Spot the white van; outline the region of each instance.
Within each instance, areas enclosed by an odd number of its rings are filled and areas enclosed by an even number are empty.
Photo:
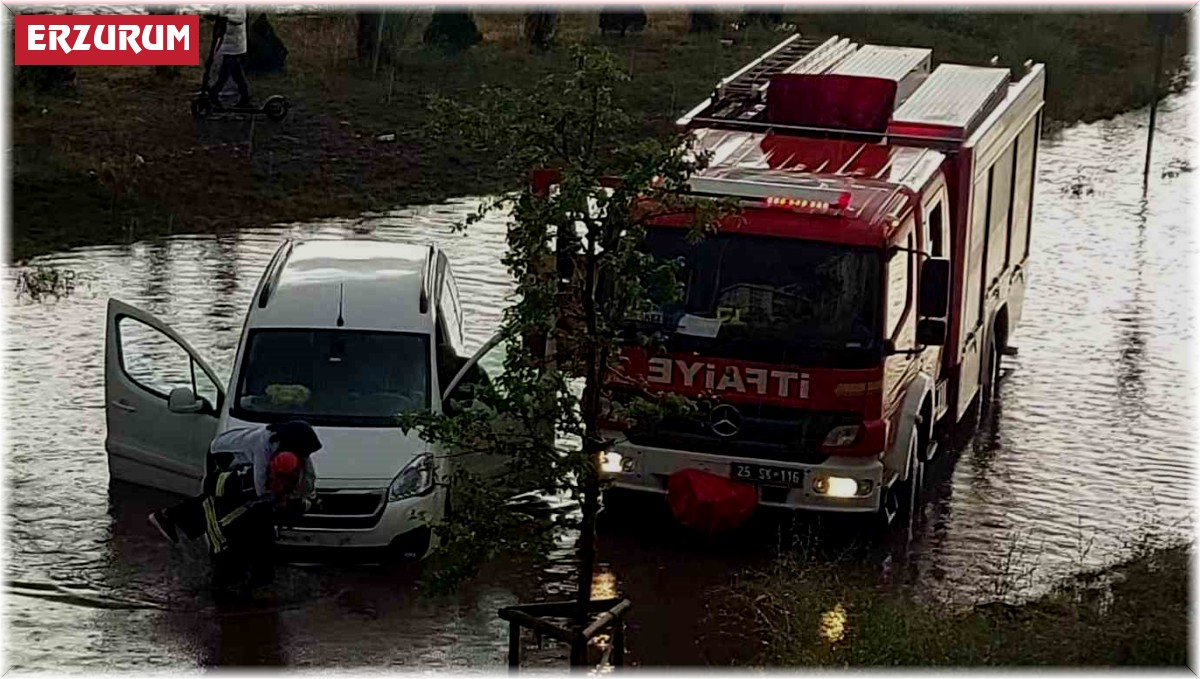
[[[406,435],[398,426],[397,414],[412,410],[441,411],[446,388],[456,385],[493,343],[464,363],[462,313],[455,281],[446,256],[435,247],[365,240],[285,242],[270,262],[251,301],[228,387],[185,340],[151,315],[114,299],[108,305],[105,366],[107,448],[110,478],[190,496],[200,492],[210,442],[217,432],[249,424],[304,419],[314,427],[324,447],[313,458],[317,474],[318,506],[281,535],[281,544],[329,547],[389,547],[410,558],[424,557],[432,546],[430,524],[443,518],[452,463],[476,465],[479,472],[498,471],[495,463],[442,454],[413,431]]]

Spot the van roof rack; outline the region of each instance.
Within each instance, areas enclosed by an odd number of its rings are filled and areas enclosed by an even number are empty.
[[[266,308],[272,294],[276,289],[280,275],[294,247],[294,240],[288,239],[277,251],[268,265],[268,271],[259,294],[258,303],[258,308]]]
[[[423,314],[428,313],[429,309],[429,287],[433,278],[431,274],[436,258],[436,253],[434,245],[430,244],[427,248],[427,260],[422,271],[422,277],[419,301],[419,311]]]

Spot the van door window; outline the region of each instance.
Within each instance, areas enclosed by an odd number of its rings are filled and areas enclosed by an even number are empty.
[[[207,387],[212,384],[202,370],[197,370],[188,352],[180,345],[164,334],[144,323],[128,316],[123,316],[117,321],[118,341],[120,349],[120,366],[131,381],[152,394],[165,400],[173,389],[186,386],[196,393],[196,374],[203,378]],[[208,402],[215,407],[217,390],[214,384],[208,394]]]
[[[494,344],[480,355],[462,359],[457,365],[456,369],[441,387],[447,389],[453,379],[464,366],[471,364],[452,391],[447,391],[443,400],[443,412],[454,415],[473,400],[478,399],[485,390],[498,390],[497,379],[503,371],[508,347],[507,342],[493,339]]]
[[[463,357],[448,340],[444,322],[439,321],[436,328],[436,347],[437,369],[439,389],[445,389],[453,378],[465,363],[467,359]]]
[[[462,317],[452,276],[447,267],[443,278],[439,304],[439,312],[445,324],[446,336],[444,340],[456,353],[461,355],[464,349],[463,344],[463,339]],[[439,339],[439,344],[443,341]]]
[[[210,380],[205,372],[193,361],[191,367],[193,376],[194,392],[198,397],[216,409],[221,408],[220,397],[220,391],[217,385]]]
[[[449,267],[446,269],[446,286],[454,316],[454,323],[453,327],[457,333],[455,340],[461,347],[465,340],[465,334],[462,326],[463,312],[460,302],[459,293],[455,277]]]

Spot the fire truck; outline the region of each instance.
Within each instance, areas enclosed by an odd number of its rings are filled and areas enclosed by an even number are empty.
[[[1045,80],[1044,65],[1026,62],[1020,75],[995,65],[932,64],[931,49],[864,44],[835,36],[821,42],[796,34],[719,83],[713,95],[677,121],[709,156],[708,166],[689,181],[695,196],[735,200],[741,210],[697,244],[688,239],[689,218],[659,218],[648,228],[645,245],[653,255],[677,261],[683,299],[630,320],[630,330],[654,331],[661,340],[651,348],[630,344],[621,351],[622,379],[613,382],[614,400],[636,391],[671,392],[691,397],[695,412],[609,432],[617,442],[601,461],[610,505],[633,491],[666,494],[671,475],[691,468],[755,486],[759,506],[870,514],[888,524],[916,513],[925,465],[937,456],[939,441],[995,392],[1000,362],[1021,316],[1028,275],[1032,206]]]

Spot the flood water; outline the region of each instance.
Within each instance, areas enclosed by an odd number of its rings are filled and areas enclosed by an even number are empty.
[[[319,666],[496,668],[505,662],[506,628],[495,615],[499,606],[561,596],[569,591],[569,535],[550,560],[493,563],[454,596],[419,595],[412,574],[358,566],[282,566],[268,602],[234,608],[214,605],[208,594],[204,547],[171,547],[145,523],[145,514],[171,500],[147,490],[109,484],[104,450],[103,341],[106,299],[113,296],[150,311],[184,334],[224,377],[229,373],[245,309],[262,269],[282,239],[367,236],[443,244],[456,266],[471,345],[483,343],[494,328],[510,284],[501,265],[504,219],[491,219],[458,236],[448,228],[477,204],[467,199],[360,218],[76,249],[35,260],[78,272],[78,289],[62,300],[9,302],[6,330],[7,482],[6,604],[9,666],[24,669],[184,669],[217,664],[279,664]],[[921,590],[944,600],[976,600],[988,594],[1033,595],[1074,572],[1113,563],[1131,554],[1141,536],[1189,537],[1194,443],[1193,367],[1194,290],[1190,268],[1197,251],[1192,202],[1195,191],[1187,101],[1176,96],[1161,107],[1151,188],[1143,200],[1141,186],[1146,112],[1136,112],[1042,140],[1028,301],[995,409],[970,443],[947,460],[927,498],[925,526],[905,558],[906,570]],[[769,560],[780,534],[770,528],[709,544],[682,534],[664,520],[648,520],[635,527],[610,526],[601,533],[598,594],[620,593],[632,598],[628,659],[643,665],[703,663],[706,605],[738,570]],[[537,655],[538,662],[563,663],[566,652]]]

